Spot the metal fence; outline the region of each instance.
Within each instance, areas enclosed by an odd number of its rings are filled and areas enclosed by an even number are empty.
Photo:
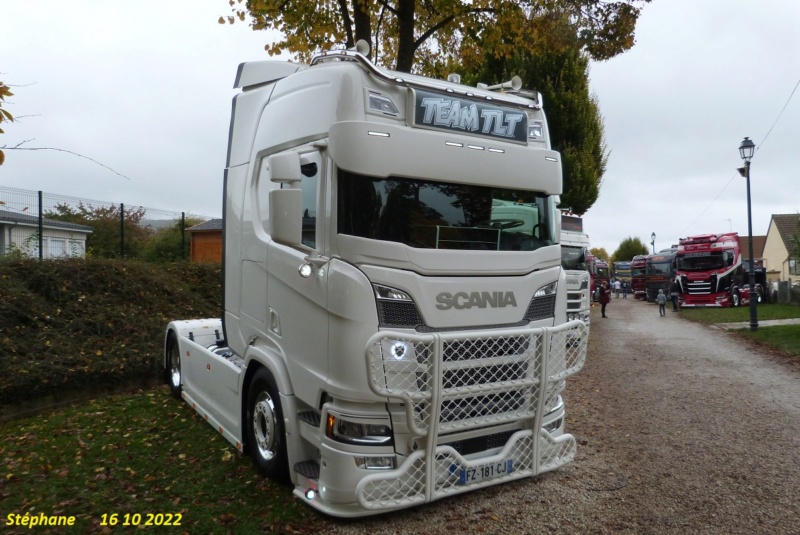
[[[0,187],[0,256],[14,256],[44,259],[49,258],[87,257],[135,259],[154,261],[186,260],[189,254],[190,240],[186,229],[211,218],[199,216],[187,216],[185,212],[173,212],[117,203],[106,202],[6,187]]]

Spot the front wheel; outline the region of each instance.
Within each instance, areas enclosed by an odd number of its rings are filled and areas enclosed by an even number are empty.
[[[170,331],[167,338],[166,348],[165,371],[166,380],[174,397],[181,400],[182,384],[182,375],[180,350],[176,333],[174,331]]]
[[[252,380],[249,392],[246,417],[248,446],[254,464],[262,475],[271,479],[283,482],[288,481],[288,464],[282,411],[277,387],[274,378],[266,369],[261,368],[255,374]]]

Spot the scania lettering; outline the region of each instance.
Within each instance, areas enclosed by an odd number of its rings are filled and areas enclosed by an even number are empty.
[[[308,65],[267,61],[241,64],[236,79],[224,185],[223,318],[170,322],[165,335],[165,376],[174,394],[190,405],[238,450],[249,454],[263,476],[291,482],[295,496],[330,516],[355,517],[410,507],[471,490],[541,474],[573,460],[576,440],[565,431],[565,408],[560,395],[567,377],[581,369],[586,353],[586,324],[566,319],[566,286],[561,264],[556,203],[562,187],[560,155],[551,149],[540,94],[515,88],[502,93],[378,68],[359,49],[318,54]]]
[[[707,234],[688,237],[680,240],[676,255],[676,273],[681,287],[680,302],[682,307],[727,307],[750,303],[750,286],[744,282],[746,273],[743,267],[741,247],[737,233],[726,233],[721,235]]]
[[[513,292],[473,292],[468,294],[464,292],[460,292],[453,295],[446,292],[442,292],[436,296],[437,303],[436,308],[443,310],[447,310],[451,308],[462,309],[474,307],[483,308],[491,307],[492,308],[510,306],[516,307],[517,305]]]

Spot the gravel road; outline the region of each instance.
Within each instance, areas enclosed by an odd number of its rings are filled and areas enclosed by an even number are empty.
[[[631,299],[613,298],[607,309],[608,319],[602,319],[594,308],[587,366],[566,384],[567,428],[579,443],[576,460],[566,467],[543,476],[489,488],[409,510],[354,521],[330,519],[326,532],[340,534],[526,533],[591,534],[800,534],[800,365],[780,355],[760,349],[733,334],[680,319],[680,311],[660,318],[656,306]]]

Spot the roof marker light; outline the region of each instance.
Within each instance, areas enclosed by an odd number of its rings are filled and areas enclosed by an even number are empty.
[[[464,146],[462,143],[461,143],[446,141],[445,144],[447,146],[458,147],[460,148]]]
[[[390,134],[385,132],[369,131],[368,130],[368,135],[373,136],[382,137],[386,137],[386,138],[390,137]]]
[[[501,149],[493,148],[488,148],[489,152],[498,153],[505,153],[505,151]]]
[[[468,148],[478,150],[485,150],[485,147],[473,145],[468,145]]]
[[[553,157],[545,157],[545,160],[553,162],[558,162],[558,159]]]

